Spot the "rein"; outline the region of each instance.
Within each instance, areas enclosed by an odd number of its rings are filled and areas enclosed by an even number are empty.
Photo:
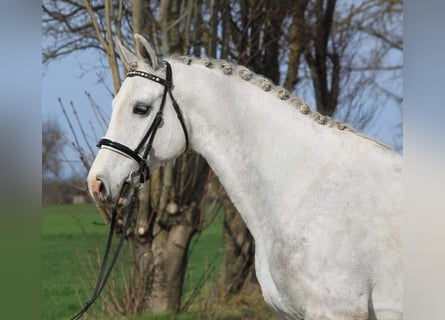
[[[108,262],[109,255],[111,248],[113,236],[117,218],[117,209],[113,209],[110,227],[105,250],[100,269],[96,282],[96,285],[93,294],[90,299],[86,302],[83,308],[74,316],[69,320],[76,320],[81,319],[86,312],[95,302],[102,292],[114,266],[120,253],[122,247],[124,242],[125,237],[130,226],[132,216],[137,198],[137,192],[134,192],[131,198],[130,204],[128,208],[128,214],[125,221],[117,246],[111,261],[108,269],[105,274],[105,269]]]
[[[156,133],[162,120],[165,103],[168,94],[172,102],[173,107],[183,130],[185,138],[185,148],[184,153],[188,150],[189,142],[188,134],[180,108],[173,96],[172,91],[172,73],[170,64],[164,60],[166,68],[166,79],[141,71],[132,70],[127,73],[127,77],[139,76],[158,83],[164,86],[164,90],[159,111],[157,113],[153,122],[137,147],[133,150],[123,144],[104,138],[100,139],[97,145],[98,149],[104,146],[120,152],[136,161],[139,165],[138,170],[130,173],[121,190],[121,196],[131,194],[129,206],[126,210],[128,213],[116,248],[107,271],[105,272],[108,261],[112,243],[113,235],[117,219],[117,208],[115,207],[112,212],[110,227],[104,254],[93,294],[82,309],[74,316],[70,320],[79,320],[95,302],[102,292],[120,253],[122,247],[129,228],[131,224],[131,220],[137,199],[137,194],[143,183],[150,179],[150,171],[146,162]],[[139,154],[146,144],[143,156]],[[135,180],[137,174],[139,174],[139,181]]]

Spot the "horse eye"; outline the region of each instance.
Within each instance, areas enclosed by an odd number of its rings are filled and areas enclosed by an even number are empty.
[[[133,109],[133,113],[141,115],[146,115],[151,110],[151,106],[142,104],[136,104]]]

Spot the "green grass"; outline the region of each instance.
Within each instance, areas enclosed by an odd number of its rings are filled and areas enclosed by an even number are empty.
[[[102,218],[93,205],[78,205],[76,206],[52,206],[43,208],[42,217],[42,243],[43,319],[48,320],[68,319],[78,311],[80,306],[75,290],[84,291],[80,278],[88,279],[83,275],[84,271],[79,261],[79,255],[84,259],[87,255],[94,256],[94,252],[98,247],[102,253],[109,227],[102,225]],[[192,290],[201,279],[203,274],[212,263],[216,266],[211,274],[211,279],[215,278],[219,266],[223,258],[222,249],[222,221],[216,221],[200,234],[195,236],[191,245],[193,249],[190,257],[184,285],[184,301],[190,295]],[[154,316],[146,315],[135,318],[139,320],[160,319],[196,319],[198,314],[191,312],[174,317],[168,314]],[[202,290],[198,298],[203,298],[210,284]]]
[[[79,303],[75,292],[75,288],[80,289],[79,281],[80,267],[77,252],[84,255],[91,252],[87,239],[91,242],[96,243],[99,245],[105,242],[107,231],[105,226],[97,225],[92,222],[101,222],[100,216],[92,205],[84,205],[80,206],[57,206],[44,208],[42,214],[42,252],[43,310],[43,319],[66,319],[70,315],[74,314],[79,308]]]

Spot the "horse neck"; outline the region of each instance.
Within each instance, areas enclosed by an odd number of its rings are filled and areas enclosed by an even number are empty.
[[[219,71],[195,65],[188,66],[177,63],[176,67],[175,94],[189,123],[190,139],[192,148],[203,156],[217,175],[232,201],[239,211],[254,237],[265,232],[265,226],[277,225],[279,217],[272,214],[285,208],[289,199],[289,192],[294,202],[298,186],[305,187],[303,183],[316,168],[328,160],[328,152],[314,150],[315,146],[323,147],[329,143],[325,136],[316,143],[316,124],[286,102],[282,101],[269,92],[265,92],[255,85],[236,76],[228,76]],[[296,178],[300,183],[296,184]]]

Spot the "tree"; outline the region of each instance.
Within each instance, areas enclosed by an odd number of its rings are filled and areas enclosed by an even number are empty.
[[[58,181],[56,181],[60,174],[62,157],[60,153],[60,148],[62,137],[62,133],[59,124],[53,119],[46,119],[42,124],[42,203],[47,204],[52,204],[59,203],[62,199],[60,192],[62,187]]]
[[[378,104],[384,104],[386,98],[394,99],[397,104],[401,104],[401,88],[383,89],[391,82],[387,79],[401,79],[401,55],[403,47],[402,36],[402,0],[393,1],[367,0],[352,4],[330,0],[315,0],[307,3],[304,21],[302,26],[305,36],[294,40],[303,48],[306,67],[308,72],[307,79],[312,82],[312,89],[314,93],[317,111],[324,115],[331,116],[335,115],[347,122],[351,122],[359,131],[371,125],[375,115],[379,113]],[[375,104],[370,106],[366,101],[371,97]],[[294,19],[301,17],[301,13],[294,12]]]
[[[62,137],[62,133],[59,124],[54,120],[47,119],[43,122],[42,127],[42,176],[58,176],[60,172],[61,167],[60,162],[61,162],[61,158],[59,150],[61,142]]]

